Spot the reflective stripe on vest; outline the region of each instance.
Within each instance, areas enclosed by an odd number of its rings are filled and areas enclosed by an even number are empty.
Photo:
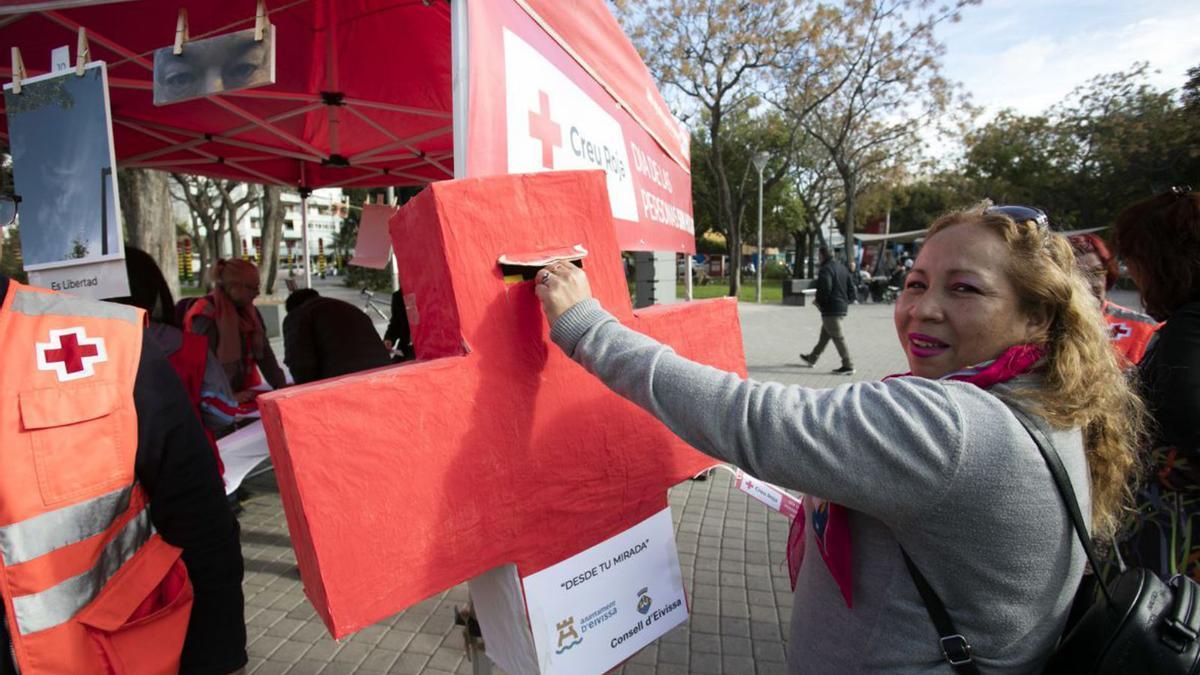
[[[100,319],[120,320],[139,326],[141,325],[140,312],[137,308],[130,306],[84,300],[66,295],[17,289],[10,310],[29,316],[71,316]]]
[[[131,485],[98,497],[41,514],[23,521],[0,527],[0,551],[6,565],[16,565],[105,532],[121,514],[129,508],[133,485]]]
[[[146,542],[153,534],[148,508],[144,508],[122,528],[106,546],[92,568],[42,591],[12,598],[18,632],[24,636],[60,625],[72,619],[78,612],[95,598],[107,583],[117,572]]]

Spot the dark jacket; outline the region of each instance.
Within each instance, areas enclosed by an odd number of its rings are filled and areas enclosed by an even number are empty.
[[[283,323],[284,361],[298,384],[388,365],[391,363],[389,354],[369,317],[357,307],[344,301],[326,297],[315,297],[289,312]]]
[[[1160,329],[1140,365],[1140,378],[1144,396],[1156,424],[1157,445],[1173,445],[1188,452],[1182,456],[1194,463],[1196,457],[1189,453],[1200,451],[1200,388],[1200,299],[1184,304],[1174,312]]]
[[[848,305],[856,296],[854,282],[847,268],[839,261],[830,259],[820,265],[815,285],[817,291],[815,301],[822,316],[845,316],[848,311]]]
[[[135,459],[135,474],[150,499],[150,520],[166,542],[183,549],[182,556],[194,589],[194,603],[182,655],[181,673],[229,673],[247,664],[246,639],[242,585],[243,567],[238,524],[228,506],[215,458],[181,382],[151,336],[146,332],[135,382],[134,397],[138,428],[138,444]],[[10,659],[8,631],[0,631],[0,673],[13,673]],[[0,275],[0,298],[7,291],[8,279]]]

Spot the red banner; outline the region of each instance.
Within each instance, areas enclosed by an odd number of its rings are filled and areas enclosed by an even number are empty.
[[[604,168],[619,247],[624,250],[695,252],[690,176],[686,167],[686,142],[679,143],[681,128],[670,129],[661,118],[653,120],[654,136],[613,95],[629,88],[598,81],[599,73],[579,52],[563,47],[570,36],[549,33],[555,28],[518,0],[500,0],[468,4],[468,51],[469,101],[467,139],[467,176],[579,169]],[[628,60],[627,50],[614,49],[614,58]],[[632,49],[624,35],[619,33],[620,46]],[[612,32],[616,21],[601,27]],[[655,94],[648,98],[656,103],[662,99]],[[656,138],[674,132],[672,139]]]

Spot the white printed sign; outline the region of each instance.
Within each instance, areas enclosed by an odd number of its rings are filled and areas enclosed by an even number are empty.
[[[522,39],[506,29],[503,34],[505,55],[508,170],[512,173],[528,173],[548,170],[601,169],[607,171],[607,184],[613,216],[627,220],[639,220],[631,166],[626,150],[626,140],[619,123],[548,60]]]
[[[549,568],[522,579],[530,623],[541,673],[604,673],[686,620],[688,614],[669,507],[626,531]]]
[[[801,502],[787,493],[783,489],[744,473],[739,468],[735,475],[735,487],[776,511],[790,518],[794,518],[801,509]]]

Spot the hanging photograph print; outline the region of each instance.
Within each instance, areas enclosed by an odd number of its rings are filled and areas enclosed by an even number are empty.
[[[163,105],[230,91],[269,85],[275,83],[275,28],[271,25],[260,40],[255,40],[255,30],[251,29],[183,43],[181,54],[175,55],[173,46],[162,47],[154,52],[153,92],[155,105]]]
[[[96,298],[124,295],[128,293],[118,198],[105,63],[89,63],[81,76],[73,70],[23,80],[20,94],[13,94],[11,84],[6,84],[4,93],[13,167],[14,190],[22,198],[18,224],[24,267],[34,285]]]

